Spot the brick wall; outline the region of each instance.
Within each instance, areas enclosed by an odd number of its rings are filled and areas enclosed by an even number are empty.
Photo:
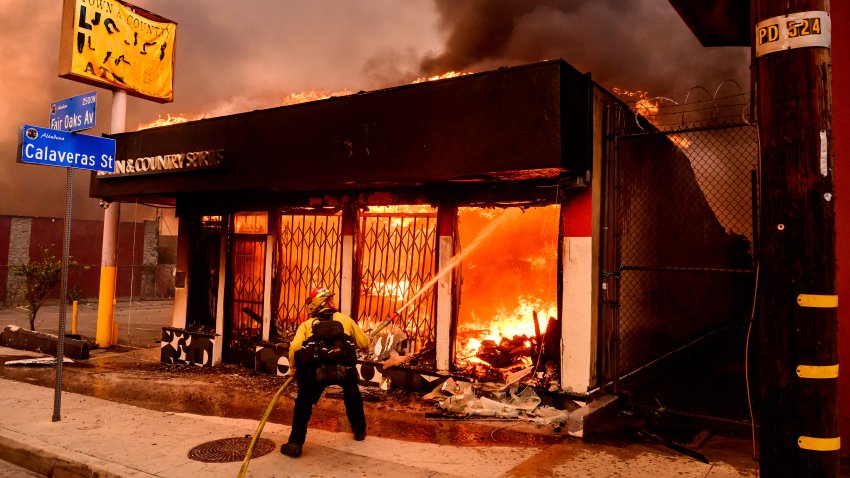
[[[158,230],[158,221],[146,221],[142,223],[122,222],[119,226],[117,263],[118,273],[116,294],[120,297],[167,297],[173,286],[173,279],[170,274],[170,267],[157,264]],[[64,234],[64,224],[62,218],[43,218],[0,216],[0,302],[12,303],[20,300],[18,292],[21,279],[10,272],[8,266],[40,258],[42,249],[47,248],[57,257],[62,257]],[[70,255],[79,265],[68,272],[69,296],[96,299],[99,292],[103,222],[94,220],[73,220],[71,226]],[[60,292],[57,288],[51,299],[59,298]]]
[[[32,218],[12,217],[10,222],[9,241],[7,260],[8,265],[17,265],[27,261],[30,253],[30,243]],[[18,276],[11,273],[11,271],[7,270],[7,300],[13,300],[18,293],[22,279]]]
[[[0,302],[5,301],[7,296],[8,266],[8,259],[9,245],[11,222],[11,218],[7,216],[0,216]]]

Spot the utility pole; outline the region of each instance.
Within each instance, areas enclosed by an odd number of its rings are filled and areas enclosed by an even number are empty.
[[[831,81],[831,25],[828,0],[753,0],[756,85],[761,153],[760,285],[757,323],[760,466],[764,477],[838,477],[839,457],[837,302],[835,279],[835,221],[834,210]]]

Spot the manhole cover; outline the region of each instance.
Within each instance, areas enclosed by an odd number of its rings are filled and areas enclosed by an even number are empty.
[[[243,461],[252,440],[249,436],[240,438],[228,438],[216,440],[199,445],[191,449],[188,454],[188,457],[193,460],[209,463],[218,463]],[[252,454],[252,458],[256,458],[268,454],[276,447],[273,441],[266,439],[260,438],[255,445]]]

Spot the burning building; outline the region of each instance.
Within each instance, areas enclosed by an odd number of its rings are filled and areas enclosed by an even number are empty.
[[[91,196],[111,200],[174,205],[180,219],[173,326],[163,329],[162,361],[200,364],[238,363],[276,374],[287,371],[286,342],[305,317],[304,298],[319,284],[331,289],[340,308],[369,330],[397,312],[399,317],[379,336],[371,353],[358,366],[363,381],[378,383],[389,378],[397,387],[428,389],[447,376],[495,382],[530,380],[549,390],[585,396],[613,377],[603,372],[611,354],[608,293],[615,288],[616,255],[605,216],[616,192],[610,170],[611,142],[606,133],[617,98],[560,59],[521,66],[115,135],[117,142],[116,172],[92,175]],[[738,247],[706,205],[693,174],[669,174],[671,163],[689,164],[674,142],[659,136],[642,176],[628,179],[676,189],[680,199],[700,204],[690,209],[671,209],[672,200],[635,209],[635,213],[659,216],[656,222],[693,220],[703,228],[679,231],[673,240],[686,241],[689,234],[700,235],[704,248],[691,251],[727,257]],[[642,349],[658,343],[643,359],[650,360],[726,317],[725,310],[703,314],[669,310],[640,335],[653,340],[631,346]],[[647,282],[633,292],[648,303],[658,302],[658,287],[677,288],[680,284]],[[737,305],[718,300],[718,310]]]

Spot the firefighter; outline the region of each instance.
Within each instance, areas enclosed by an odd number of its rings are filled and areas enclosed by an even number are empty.
[[[289,354],[290,369],[286,374],[294,374],[298,382],[298,392],[295,402],[292,427],[288,442],[282,445],[280,450],[282,454],[292,457],[300,456],[306,436],[307,428],[312,412],[312,406],[317,403],[327,385],[336,384],[342,387],[346,413],[356,440],[361,441],[366,438],[366,424],[361,393],[358,387],[358,374],[354,366],[356,362],[356,349],[368,349],[370,341],[357,323],[351,318],[339,312],[331,300],[334,294],[324,287],[316,287],[307,298],[308,319],[300,325],[290,345]]]

